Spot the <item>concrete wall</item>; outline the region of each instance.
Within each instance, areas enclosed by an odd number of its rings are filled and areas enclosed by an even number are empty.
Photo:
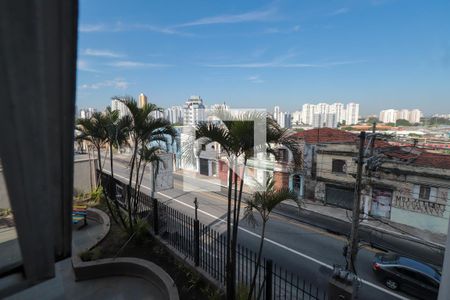
[[[4,179],[3,171],[1,165],[0,167],[0,209],[5,209],[10,208],[10,206],[8,194],[5,180]]]
[[[438,233],[447,234],[448,224],[448,218],[438,217],[433,216],[415,212],[396,208],[392,206],[391,211],[391,220],[403,224],[408,225],[413,227],[430,231]]]
[[[89,160],[87,157],[86,159],[79,159],[74,161],[74,193],[87,193],[91,192],[93,188],[95,188],[96,184],[96,180],[95,167],[97,164],[97,160],[93,159]]]
[[[450,201],[450,182],[444,178],[431,178],[426,174],[432,174],[449,175],[449,170],[441,170],[419,167],[411,168],[411,165],[405,164],[389,164],[390,167],[399,169],[399,173],[389,172],[376,172],[372,178],[372,186],[393,190],[392,198],[390,220],[398,223],[433,232],[446,234],[448,225]],[[414,186],[426,185],[436,189],[436,194],[434,198],[429,201],[420,200]],[[422,173],[423,176],[417,175]]]
[[[354,145],[340,144],[325,144],[327,145],[322,145],[316,150],[321,151],[326,151],[329,153],[317,153],[317,176],[320,177],[329,179],[336,182],[349,183],[354,183],[355,181],[354,177],[349,174],[356,174],[356,164],[353,159],[353,156],[350,155],[336,154],[340,152],[354,152],[356,157],[355,147]],[[344,160],[346,163],[346,173],[332,173],[332,161],[335,159],[340,160]],[[335,151],[336,153],[331,153]]]
[[[91,181],[89,163],[89,159],[81,159],[74,161],[74,193],[87,193],[91,192]],[[6,183],[4,179],[3,171],[0,166],[0,209],[10,208],[10,205],[7,190]],[[94,164],[96,164],[96,160],[91,159],[92,169],[91,176],[92,174],[92,186],[95,187],[96,183],[95,169]]]
[[[161,164],[159,166],[158,174],[156,178],[155,189],[156,192],[162,191],[173,188],[173,167],[174,169],[173,162],[173,157],[171,153],[167,153],[163,154],[158,155],[163,159],[165,165]],[[149,170],[152,172],[149,174],[153,174],[152,164],[149,164]],[[153,175],[150,175],[150,183],[154,182],[152,181]]]

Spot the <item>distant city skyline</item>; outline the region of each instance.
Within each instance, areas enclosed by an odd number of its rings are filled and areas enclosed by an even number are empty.
[[[77,106],[100,108],[109,104],[112,96],[131,95],[136,98],[142,92],[148,96],[148,101],[164,107],[181,105],[189,95],[199,95],[209,103],[226,103],[235,108],[265,108],[269,110],[276,104],[283,111],[297,111],[304,103],[337,102],[343,103],[354,102],[361,104],[361,115],[377,114],[387,108],[419,108],[427,115],[445,112],[450,114],[450,35],[450,1],[431,1],[427,2],[399,0],[365,0],[348,2],[300,1],[199,1],[135,1],[131,3],[118,1],[93,1],[81,0],[80,7],[77,86]]]

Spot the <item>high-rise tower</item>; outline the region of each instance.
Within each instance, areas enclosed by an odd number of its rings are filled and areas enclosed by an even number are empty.
[[[141,93],[139,96],[138,101],[138,107],[141,108],[145,105],[147,104],[147,96],[145,94]]]

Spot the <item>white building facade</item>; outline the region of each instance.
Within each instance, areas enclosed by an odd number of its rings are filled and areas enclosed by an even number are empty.
[[[396,123],[396,121],[401,119],[409,121],[411,124],[420,123],[420,120],[422,116],[422,112],[418,109],[414,109],[410,110],[406,109],[397,110],[393,109],[386,109],[388,110],[383,110],[380,112],[380,116],[379,118],[381,122],[386,123]]]
[[[111,104],[111,109],[113,110],[117,110],[119,113],[119,118],[121,118],[129,114],[129,111],[126,105],[119,100],[117,99],[112,99]]]
[[[301,116],[301,120],[302,124],[311,125],[314,127],[325,127],[336,128],[338,124],[342,124],[351,125],[358,123],[359,115],[359,103],[348,103],[345,107],[343,103],[335,103],[331,104],[323,103],[318,104],[304,104],[302,107]]]
[[[204,106],[202,98],[199,96],[191,96],[186,102],[183,108],[184,112],[184,119],[183,121],[185,125],[189,125],[194,126],[198,122],[207,120],[206,119],[205,106]]]

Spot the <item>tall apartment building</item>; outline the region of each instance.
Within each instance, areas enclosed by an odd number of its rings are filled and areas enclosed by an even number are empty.
[[[290,128],[292,124],[291,123],[291,114],[288,112],[281,112],[279,106],[275,106],[274,109],[273,117],[276,122],[283,128]]]
[[[119,100],[115,99],[112,99],[111,104],[111,109],[113,110],[117,110],[119,113],[119,118],[121,118],[129,114],[130,113],[126,105]]]
[[[315,113],[313,117],[313,122],[312,126],[316,128],[321,128],[325,127],[332,128],[336,128],[337,126],[336,114],[327,112],[328,113]]]
[[[302,122],[305,124],[312,125],[313,123],[313,117],[315,112],[316,106],[317,105],[311,104],[303,104],[302,109]]]
[[[329,113],[333,113],[335,114],[336,122],[342,123],[342,121],[346,119],[346,110],[343,103],[335,103],[330,105],[329,106]]]
[[[389,109],[387,110],[382,110],[380,113],[380,115],[379,120],[384,123],[395,123],[397,119],[397,117],[398,111],[393,109]]]
[[[205,106],[204,106],[202,98],[199,96],[191,96],[186,102],[183,108],[184,112],[184,124],[194,126],[197,122],[206,120]]]
[[[346,115],[345,124],[348,125],[358,124],[359,114],[359,104],[357,103],[348,103],[346,107]]]
[[[422,115],[422,112],[418,109],[409,110],[405,109],[398,110],[392,109],[388,109],[386,110],[382,110],[379,117],[380,121],[384,123],[396,123],[396,121],[401,119],[408,120],[411,124],[420,123],[420,119]]]
[[[315,127],[328,127],[333,128],[337,127],[337,123],[344,123],[348,125],[357,124],[359,116],[359,103],[348,103],[345,108],[343,103],[338,103],[329,104],[325,103],[320,103],[316,105],[312,104],[305,104],[302,106],[301,119],[301,123],[311,125]]]
[[[302,111],[294,111],[292,114],[292,124],[295,125],[300,125],[302,122]]]
[[[183,123],[183,107],[179,106],[173,106],[171,107],[166,109],[165,112],[165,118],[171,122],[172,124],[179,123],[179,124]]]
[[[410,111],[406,109],[402,109],[397,112],[397,117],[398,119],[409,120],[410,116]]]
[[[281,128],[291,128],[292,124],[291,119],[291,113],[287,112],[281,112],[279,118],[279,124]]]
[[[414,109],[410,111],[409,115],[409,119],[408,119],[410,123],[414,124],[416,123],[420,123],[422,115],[422,112],[418,109]]]
[[[147,99],[148,100],[146,95],[142,93],[140,95],[139,93],[138,102],[138,107],[141,108],[148,103]]]
[[[88,119],[92,117],[93,113],[97,112],[95,108],[83,108],[85,109],[80,109],[80,113],[79,117],[82,119]]]

